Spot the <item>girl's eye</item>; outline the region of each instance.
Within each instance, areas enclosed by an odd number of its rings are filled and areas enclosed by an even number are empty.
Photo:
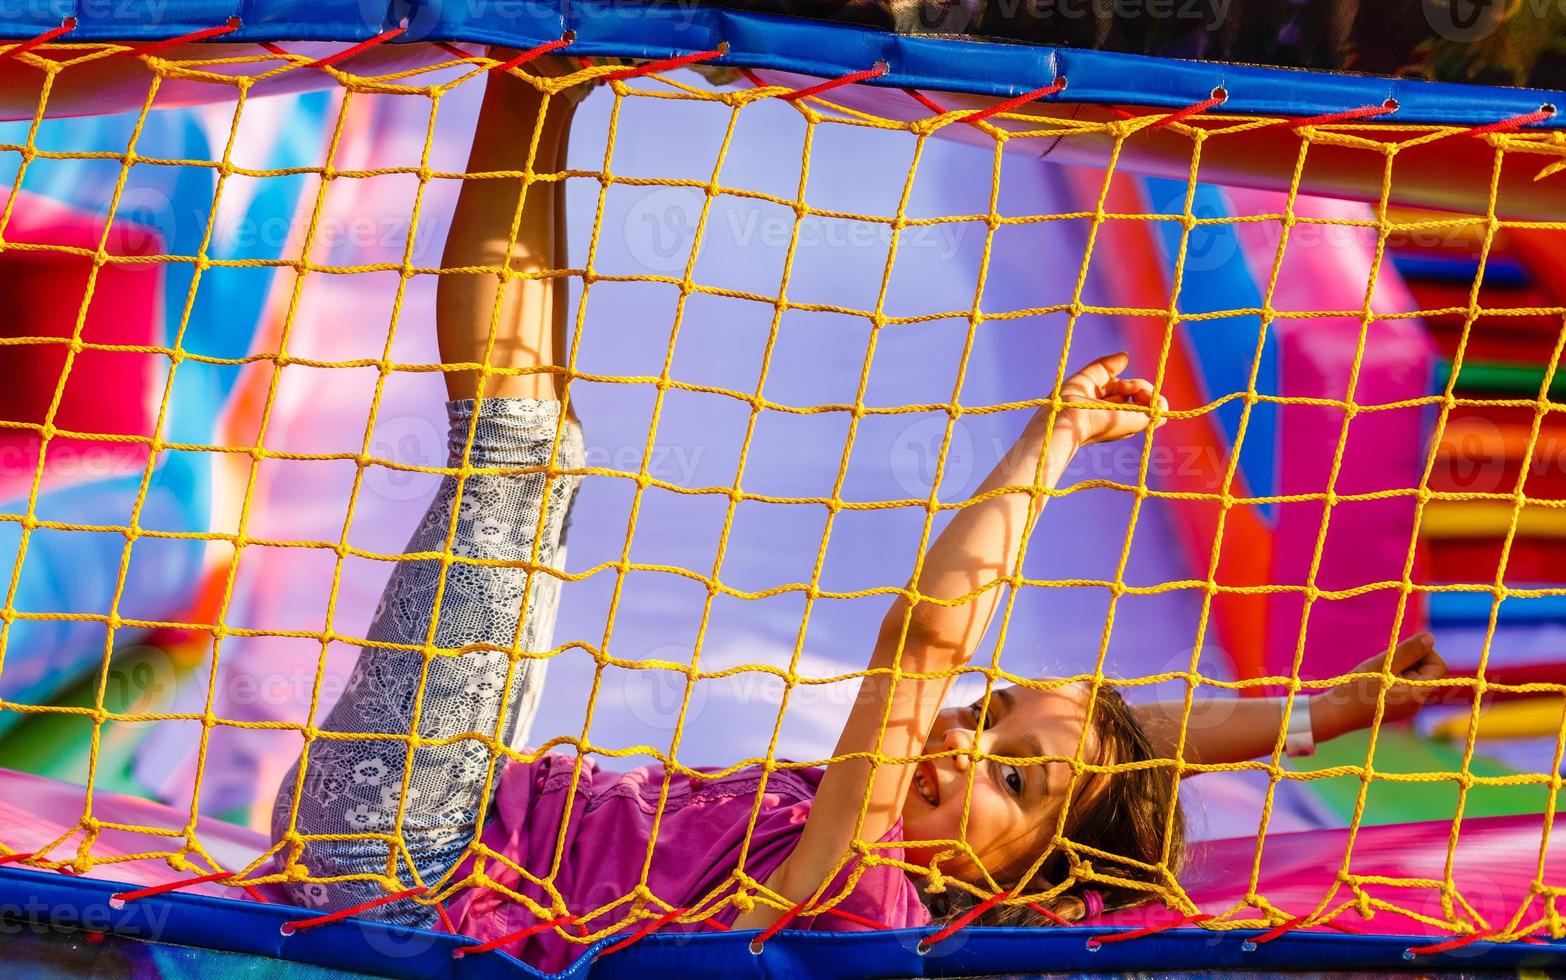
[[[1015,766],[1009,765],[1001,765],[1002,780],[1014,795],[1021,796],[1024,788],[1024,780],[1019,769]]]

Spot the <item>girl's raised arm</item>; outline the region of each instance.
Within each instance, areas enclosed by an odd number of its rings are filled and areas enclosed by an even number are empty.
[[[1117,377],[1130,364],[1127,355],[1116,354],[1093,361],[1062,385],[1062,399],[1074,403],[1101,403],[1098,407],[1067,405],[1050,425],[1049,406],[1039,409],[1019,439],[975,493],[974,502],[958,510],[920,563],[912,589],[930,602],[897,598],[883,621],[864,680],[816,796],[798,845],[766,884],[791,904],[808,899],[830,880],[855,839],[877,840],[898,821],[912,778],[912,766],[904,761],[877,764],[874,759],[910,760],[924,753],[926,740],[955,675],[953,669],[966,664],[986,631],[1000,596],[1000,580],[1011,573],[1023,540],[1031,531],[1047,498],[1039,490],[1055,488],[1075,451],[1083,445],[1122,438],[1147,428],[1153,396],[1149,382]],[[737,928],[761,928],[776,920],[780,912],[759,904],[736,923]]]

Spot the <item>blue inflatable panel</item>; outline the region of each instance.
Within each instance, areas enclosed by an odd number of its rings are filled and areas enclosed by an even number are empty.
[[[1464,255],[1452,256],[1432,249],[1415,253],[1394,253],[1393,262],[1398,271],[1407,278],[1441,281],[1466,287],[1472,283],[1478,269],[1476,258]],[[1502,255],[1488,256],[1485,265],[1483,282],[1486,289],[1524,288],[1532,284],[1533,280],[1527,268],[1514,258]]]
[[[1152,222],[1162,244],[1170,281],[1185,237],[1187,274],[1181,278],[1180,309],[1187,315],[1238,309],[1260,309],[1264,295],[1247,265],[1234,224],[1210,224],[1188,234],[1174,221]],[[1183,334],[1209,398],[1247,389],[1260,316],[1235,316],[1187,324]],[[1260,402],[1250,407],[1247,434],[1240,450],[1240,470],[1250,495],[1266,497],[1279,493],[1280,410],[1276,402]],[[1263,340],[1256,383],[1260,394],[1275,396],[1283,394],[1277,336],[1271,329]],[[1205,219],[1234,217],[1234,208],[1220,186],[1197,184],[1192,202],[1193,215]],[[1213,413],[1230,448],[1238,442],[1240,423],[1247,413],[1245,403],[1236,399],[1220,404]],[[1149,199],[1162,202],[1182,202],[1188,189],[1185,181],[1147,179]],[[1270,522],[1276,519],[1277,504],[1256,505],[1257,512]]]
[[[1173,971],[1253,971],[1260,976],[1287,971],[1354,972],[1373,975],[1412,970],[1433,973],[1459,968],[1468,971],[1536,969],[1542,971],[1566,967],[1566,944],[1472,944],[1449,953],[1408,956],[1410,948],[1432,944],[1433,939],[1316,933],[1293,934],[1247,949],[1259,931],[1216,932],[1199,929],[1178,929],[1117,943],[1092,944],[1093,938],[1124,931],[1071,927],[1041,929],[989,927],[965,930],[921,955],[918,944],[934,929],[865,933],[783,932],[768,940],[761,955],[750,954],[746,935],[654,936],[595,963],[591,976],[618,980],[675,974],[745,978],[962,977],[1036,973],[1047,969],[1051,974],[1144,972],[1166,978]]]
[[[1494,599],[1491,594],[1479,592],[1435,592],[1428,595],[1430,621],[1435,626],[1447,625],[1482,626],[1488,623]],[[1531,626],[1547,624],[1566,624],[1566,596],[1547,595],[1543,596],[1509,596],[1500,603],[1496,613],[1498,626]],[[1515,585],[1520,589],[1528,586]]]
[[[0,868],[0,947],[7,936],[26,930],[93,932],[148,942],[244,954],[362,975],[483,980],[494,977],[538,978],[542,975],[504,953],[491,953],[453,957],[453,951],[474,941],[464,937],[355,919],[340,921],[283,935],[281,925],[317,914],[292,907],[232,899],[172,893],[136,900],[114,910],[108,900],[125,887],[105,880],[13,868]],[[584,973],[585,960],[570,975]]]
[[[1232,112],[1308,116],[1398,100],[1398,122],[1482,124],[1536,111],[1544,104],[1566,105],[1566,92],[1462,85],[1185,61],[1129,54],[977,40],[901,35],[849,25],[678,3],[651,4],[625,0],[477,4],[380,0],[119,0],[113,3],[73,3],[68,0],[45,0],[0,12],[0,38],[28,38],[57,27],[69,15],[78,19],[70,41],[165,39],[224,24],[232,16],[242,24],[223,41],[333,40],[358,42],[399,26],[407,28],[394,42],[459,41],[532,46],[575,31],[574,52],[585,55],[659,58],[729,46],[727,55],[712,62],[835,77],[886,62],[890,71],[867,84],[1011,97],[1046,85],[1063,74],[1069,78],[1069,102],[1124,103],[1175,108],[1205,100],[1219,86],[1228,92],[1227,108]],[[1558,113],[1541,126],[1566,127],[1566,113]]]

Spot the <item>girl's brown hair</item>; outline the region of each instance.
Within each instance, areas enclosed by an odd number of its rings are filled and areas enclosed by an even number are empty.
[[[1098,855],[1084,856],[1097,874],[1144,885],[1140,888],[1104,881],[1078,882],[1041,906],[1067,922],[1085,918],[1090,902],[1086,892],[1095,891],[1103,910],[1127,908],[1152,900],[1165,882],[1161,874],[1144,866],[1156,867],[1163,861],[1170,874],[1177,874],[1185,852],[1185,824],[1175,800],[1176,767],[1169,764],[1126,768],[1078,780],[1061,835],[1068,841],[1128,860],[1120,861]],[[1105,684],[1097,689],[1091,722],[1098,742],[1097,764],[1122,766],[1158,760],[1153,744],[1118,690]],[[1048,925],[1055,921],[1026,905],[999,904],[973,922],[977,925]],[[1057,845],[1026,884],[1029,891],[1042,891],[1070,877],[1071,861],[1065,848]],[[965,889],[949,888],[943,894],[926,896],[936,919],[950,921],[972,907],[976,900]],[[1013,888],[1036,858],[1036,854],[998,879],[1003,888]],[[1054,821],[1044,827],[1045,843],[1054,838]]]

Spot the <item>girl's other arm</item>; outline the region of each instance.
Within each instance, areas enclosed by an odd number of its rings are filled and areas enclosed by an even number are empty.
[[[1187,727],[1184,762],[1222,764],[1272,755],[1284,726],[1282,698],[1242,698],[1224,696],[1194,699]],[[1300,691],[1295,698],[1308,700],[1314,740],[1320,743],[1369,726],[1374,720],[1380,678],[1360,678],[1312,696]],[[1446,676],[1447,666],[1435,649],[1432,635],[1421,633],[1400,643],[1392,653],[1391,673],[1406,680],[1427,681]],[[1140,704],[1133,709],[1161,757],[1172,758],[1176,752],[1184,709],[1183,699]],[[1400,721],[1417,713],[1429,696],[1430,687],[1395,685],[1386,690],[1383,722]],[[1378,654],[1355,667],[1353,673],[1380,673],[1385,657]]]

